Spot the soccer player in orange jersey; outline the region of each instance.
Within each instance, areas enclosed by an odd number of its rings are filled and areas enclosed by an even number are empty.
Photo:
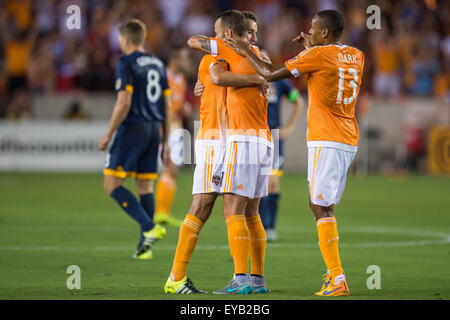
[[[267,96],[255,87],[247,87],[241,88],[229,87],[227,91],[227,110],[229,119],[227,133],[227,150],[221,189],[224,199],[224,214],[227,224],[230,251],[234,261],[235,277],[225,288],[213,291],[218,294],[244,294],[252,292],[252,286],[249,274],[248,261],[250,251],[256,248],[261,257],[252,256],[252,275],[261,277],[261,289],[267,292],[264,281],[263,258],[265,250],[265,233],[259,219],[258,208],[260,198],[267,195],[267,182],[270,174],[273,154],[273,142],[267,122]],[[219,56],[229,63],[230,71],[240,74],[257,74],[246,60],[227,47],[222,39],[212,38],[201,36],[193,36],[188,41],[188,45],[195,49],[202,50],[215,56]],[[248,39],[245,33],[246,28],[245,17],[240,11],[228,10],[230,27],[224,34],[224,38],[233,38],[248,43]],[[262,228],[258,231],[259,237],[252,236],[248,221],[250,220]],[[215,28],[225,23],[225,18],[216,21]],[[256,46],[251,47],[259,57],[259,51]],[[249,245],[253,241],[259,244]]]
[[[283,150],[284,140],[290,135],[301,112],[304,104],[303,99],[295,88],[286,80],[281,80],[271,84],[268,96],[268,125],[271,130],[279,128],[280,114],[280,108],[281,96],[286,95],[291,102],[295,102],[293,112],[288,123],[279,129],[279,135],[274,134],[274,155],[273,164],[270,177],[268,183],[268,196],[261,198],[259,206],[259,212],[266,234],[267,241],[274,241],[277,237],[275,227],[276,216],[278,211],[278,203],[280,196],[279,180],[283,173],[282,168],[284,160],[283,155]],[[242,11],[246,18],[247,28],[247,38],[252,45],[255,45],[257,41],[258,23],[258,19],[256,15],[251,12],[246,11]],[[262,58],[269,62],[271,62],[265,51],[260,51]]]
[[[264,226],[259,215],[254,206],[248,206],[245,213],[247,226],[249,230],[250,238],[250,257],[252,269],[250,280],[251,278],[252,293],[265,293],[269,292],[265,284],[264,273],[265,245],[265,241],[258,241],[254,239],[266,239],[266,237],[263,233]],[[258,20],[257,16],[251,12],[245,11],[241,11],[245,18],[246,27],[247,29],[245,33],[248,41],[253,45],[257,42]],[[204,89],[202,82],[198,80],[194,89],[194,94],[199,97],[202,96]],[[261,52],[263,58],[270,62],[269,57]],[[211,69],[213,78],[218,78],[213,74],[217,70]],[[223,81],[220,83],[214,83],[217,85],[226,85]],[[229,84],[229,86],[237,86]],[[258,200],[250,200],[253,202]]]
[[[178,148],[177,145],[179,143],[177,134],[174,134],[174,131],[182,128],[182,117],[190,112],[191,106],[185,101],[186,89],[186,82],[184,73],[190,66],[190,58],[188,48],[181,48],[172,51],[169,58],[167,69],[167,75],[168,81],[172,94],[171,117],[171,133],[169,137],[169,145],[173,152],[177,150],[183,150],[183,148]],[[176,180],[178,173],[178,166],[183,165],[182,155],[178,154],[172,154],[170,163],[165,166],[157,183],[156,187],[155,210],[154,219],[156,223],[165,224],[172,226],[181,226],[182,222],[171,215],[171,209],[175,198],[176,190]]]
[[[226,151],[225,139],[227,124],[227,112],[226,108],[227,86],[238,87],[253,86],[267,88],[268,84],[262,77],[256,74],[238,74],[227,71],[230,66],[221,58],[207,53],[201,60],[198,71],[200,82],[204,84],[201,97],[200,112],[201,125],[195,143],[196,165],[194,174],[193,189],[193,198],[191,207],[181,227],[176,251],[170,275],[164,287],[165,293],[177,293],[181,294],[200,293],[205,292],[197,289],[186,275],[187,267],[197,242],[200,231],[210,215],[216,199],[220,192],[224,160]],[[253,231],[255,238],[262,238],[257,232],[263,230],[261,223],[259,230],[256,218],[246,220],[249,229]],[[221,39],[226,31],[220,22],[216,27],[216,37]],[[252,286],[253,291],[258,291],[263,289],[257,286]],[[259,253],[254,256],[264,263]],[[217,18],[227,20],[227,15]]]
[[[302,33],[292,40],[304,43],[306,49],[280,66],[275,66],[260,59],[245,42],[232,39],[227,40],[228,45],[248,60],[258,73],[270,81],[307,74],[309,103],[307,119],[308,127],[307,135],[308,157],[308,179],[310,195],[309,203],[316,220],[320,250],[328,270],[321,290],[315,294],[322,296],[340,296],[349,294],[347,280],[341,265],[338,248],[339,239],[334,211],[334,205],[339,203],[345,187],[347,171],[356,154],[359,135],[355,114],[355,106],[360,87],[364,64],[364,54],[358,49],[341,44],[340,40],[344,27],[344,17],[336,10],[325,10],[319,12],[314,16],[309,34]]]

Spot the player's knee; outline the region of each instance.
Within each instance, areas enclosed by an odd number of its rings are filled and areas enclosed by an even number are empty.
[[[204,207],[200,210],[196,211],[196,217],[203,222],[206,222],[209,218],[211,214],[212,210],[212,207]]]
[[[140,195],[148,194],[153,192],[154,191],[153,180],[137,180],[135,181],[137,193]]]
[[[259,215],[259,211],[256,209],[257,210],[253,209],[252,209],[250,210],[246,210],[244,214],[245,217],[248,218],[253,217]]]
[[[208,219],[212,211],[215,202],[216,196],[217,195],[210,194],[206,195],[201,194],[193,196],[193,199],[189,213],[189,214],[193,215],[199,219],[204,222]]]
[[[107,181],[104,181],[103,186],[104,191],[109,195],[111,195],[114,189],[115,189],[114,185]]]
[[[224,203],[223,214],[224,218],[226,219],[231,216],[237,213],[236,212],[235,206],[228,205]]]
[[[329,217],[333,217],[334,215],[333,205],[327,206],[323,206],[317,205],[309,201],[309,205],[313,213],[316,220],[316,221],[320,219]]]
[[[122,185],[122,181],[113,179],[111,179],[107,176],[105,176],[103,187],[104,191],[109,195],[111,195],[114,190],[118,187]]]
[[[253,199],[249,200],[245,209],[245,214],[244,212],[245,217],[251,217],[255,216],[259,214],[259,209],[260,199],[258,198]]]

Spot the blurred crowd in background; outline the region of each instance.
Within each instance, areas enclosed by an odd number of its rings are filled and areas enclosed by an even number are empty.
[[[139,18],[148,26],[146,49],[166,62],[172,50],[184,46],[189,36],[198,34],[213,35],[214,20],[219,12],[229,9],[235,9],[252,11],[259,17],[258,45],[266,50],[274,63],[278,64],[296,55],[302,48],[291,40],[301,32],[308,32],[312,18],[316,12],[326,9],[337,9],[344,13],[346,26],[344,32],[343,43],[360,48],[365,54],[365,68],[359,106],[370,97],[384,98],[433,97],[449,103],[450,71],[450,0],[401,0],[397,1],[353,0],[136,0],[0,0],[0,117],[13,118],[26,117],[31,114],[30,97],[34,94],[51,95],[57,93],[112,93],[114,88],[115,64],[121,54],[118,39],[118,28],[121,22],[129,18]],[[188,88],[188,98],[195,108],[199,102],[192,95],[192,89],[197,77],[196,71],[201,54],[190,51],[191,62],[185,72]],[[374,3],[381,8],[381,30],[369,30],[365,22],[369,16],[365,9]],[[69,30],[66,23],[68,17],[67,8],[71,5],[78,5],[81,10],[81,29]],[[301,93],[306,94],[304,79],[294,80]],[[76,103],[71,107],[73,112],[80,113],[80,105]]]
[[[219,12],[228,9],[252,10],[260,18],[258,45],[267,50],[274,63],[280,63],[297,54],[300,48],[290,40],[301,32],[309,30],[311,19],[317,11],[330,8],[337,9],[344,13],[346,24],[343,42],[362,49],[366,56],[364,84],[369,91],[378,96],[395,97],[401,95],[436,96],[445,95],[449,85],[450,49],[450,1],[440,0],[363,1],[315,0],[143,0],[0,0],[0,90],[3,96],[11,96],[13,89],[26,87],[32,92],[62,92],[77,89],[92,91],[111,91],[113,87],[115,64],[121,54],[117,38],[118,28],[121,22],[130,17],[137,17],[144,21],[148,27],[147,50],[166,60],[172,48],[183,46],[189,36],[197,34],[212,35],[214,19]],[[377,4],[381,9],[381,30],[369,30],[366,26],[366,8],[371,4]],[[81,7],[81,30],[69,30],[66,25],[68,14],[66,10],[72,3]],[[194,67],[186,76],[191,80],[196,78]],[[192,54],[195,63],[199,56]]]

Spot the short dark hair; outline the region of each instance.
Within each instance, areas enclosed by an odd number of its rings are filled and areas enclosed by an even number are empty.
[[[246,19],[250,19],[252,20],[256,23],[258,23],[258,19],[256,15],[252,12],[248,11],[241,11],[245,17]]]
[[[138,19],[130,19],[121,24],[119,28],[119,33],[128,38],[133,45],[135,45],[139,46],[143,44],[145,40],[146,34],[146,27],[144,23],[140,20]]]
[[[243,13],[237,10],[228,10],[221,13],[217,16],[215,21],[216,21],[221,18],[221,25],[222,27],[231,29],[237,36],[242,37],[245,33],[247,29],[247,27],[245,23],[245,17]]]
[[[325,10],[318,12],[317,15],[319,18],[320,27],[328,29],[331,35],[337,39],[341,37],[344,27],[344,19],[343,15],[339,12],[335,10]]]

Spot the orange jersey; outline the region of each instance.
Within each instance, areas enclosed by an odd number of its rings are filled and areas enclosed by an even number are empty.
[[[308,146],[314,146],[315,141],[322,141],[353,146],[349,149],[355,150],[358,143],[359,133],[355,113],[355,106],[360,87],[364,64],[364,55],[359,49],[343,45],[327,45],[323,46],[316,46],[303,51],[293,58],[285,62],[285,65],[296,78],[302,74],[308,74],[308,97],[309,103],[307,119],[308,128],[307,133]]]
[[[254,136],[262,138],[269,141],[272,141],[270,130],[267,123],[267,110],[268,102],[267,97],[261,94],[260,90],[256,87],[241,87],[243,88],[228,87],[227,92],[227,107],[229,123],[228,135],[236,137],[243,136]],[[256,72],[246,59],[241,56],[225,45],[224,41],[214,38],[210,38],[211,52],[213,56],[219,55],[229,64],[229,71],[239,74],[256,74]],[[259,50],[253,45],[253,49],[259,56]]]
[[[201,126],[196,139],[219,139],[224,136],[223,130],[227,129],[226,120],[226,105],[227,89],[228,88],[214,85],[211,81],[210,72],[210,68],[214,65],[218,63],[226,70],[228,70],[228,66],[224,60],[216,58],[209,54],[203,55],[203,57],[199,65],[198,72],[199,80],[204,86],[204,90],[202,93],[200,100],[200,116]]]
[[[168,83],[171,90],[171,112],[172,116],[176,116],[182,107],[185,101],[186,87],[186,81],[184,75],[180,73],[176,74],[167,69],[167,73]]]

